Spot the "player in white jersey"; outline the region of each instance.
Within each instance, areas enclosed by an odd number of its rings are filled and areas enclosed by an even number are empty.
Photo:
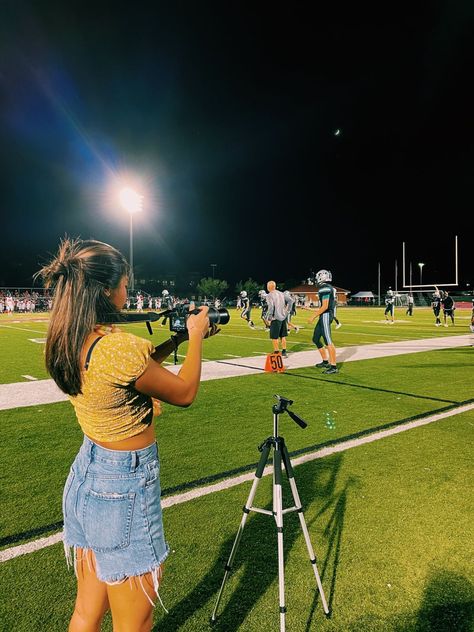
[[[337,312],[337,291],[335,287],[333,287],[334,302],[333,319],[336,323],[336,329],[340,328],[342,325],[336,316]]]
[[[298,333],[299,331],[299,327],[295,325],[291,322],[292,317],[296,315],[296,300],[287,289],[284,293],[285,300],[288,310],[287,322],[288,334],[292,330]]]

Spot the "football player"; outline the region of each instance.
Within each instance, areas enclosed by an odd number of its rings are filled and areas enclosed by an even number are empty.
[[[313,341],[320,353],[322,361],[314,366],[318,368],[324,368],[323,374],[334,374],[339,372],[336,363],[336,350],[331,337],[331,324],[333,320],[334,308],[335,301],[334,296],[333,287],[330,283],[332,276],[331,272],[327,270],[319,270],[316,275],[316,282],[319,287],[318,294],[320,307],[315,310],[311,310],[311,308],[304,308],[315,312],[313,317],[309,319],[309,323],[313,323],[317,316],[319,318],[313,333]],[[323,343],[321,342],[322,337]]]
[[[393,294],[393,290],[389,289],[386,294],[385,303],[386,306],[384,314],[386,322],[390,322],[390,324],[394,324],[394,306],[395,300]],[[390,316],[390,318],[387,317]]]
[[[336,316],[337,312],[337,291],[335,287],[333,287],[334,303],[334,314],[333,318],[336,323],[336,329],[340,328],[342,325]]]
[[[455,325],[454,316],[454,310],[456,309],[454,301],[447,291],[444,291],[444,295],[442,299],[443,310],[444,320],[444,326],[448,328],[447,319],[448,315],[451,319],[453,327]]]
[[[441,326],[441,321],[439,316],[441,308],[441,296],[440,292],[435,285],[435,291],[432,296],[432,300],[431,304],[436,320],[435,327]]]
[[[172,297],[169,295],[169,291],[167,289],[163,289],[162,292],[161,305],[161,309],[164,310],[168,310],[172,309],[173,305]],[[161,324],[162,327],[166,325],[167,321],[170,317],[165,315]]]
[[[268,314],[268,307],[267,296],[266,292],[262,288],[258,293],[261,311],[261,319],[264,324],[264,330],[267,331],[269,330],[267,314]]]
[[[299,328],[291,322],[291,318],[296,315],[296,301],[294,297],[290,293],[288,290],[284,291],[285,302],[288,308],[287,324],[288,334],[293,329],[297,334],[299,332]]]
[[[240,316],[242,319],[246,320],[250,328],[255,329],[255,326],[253,322],[250,317],[251,315],[251,307],[249,298],[246,291],[244,290],[240,292],[241,306],[242,310]]]

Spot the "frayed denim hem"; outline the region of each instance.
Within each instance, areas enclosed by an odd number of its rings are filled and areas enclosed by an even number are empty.
[[[130,588],[132,591],[132,584],[131,579],[137,576],[143,592],[153,607],[156,605],[151,599],[145,590],[142,581],[142,576],[146,574],[151,573],[154,591],[164,611],[168,614],[168,611],[164,605],[159,592],[160,579],[159,574],[162,565],[169,555],[170,550],[167,546],[167,550],[157,564],[145,569],[126,576],[122,575],[118,576],[106,577],[100,573],[99,565],[96,557],[96,569],[95,573],[99,581],[103,582],[110,586],[123,584],[128,579],[130,583]],[[68,543],[63,541],[67,567],[73,566],[76,579],[78,575],[77,568],[77,563],[82,561],[83,558],[77,560],[77,549],[80,548],[85,552],[89,551],[95,552],[91,549]],[[89,569],[92,573],[89,556],[85,555]]]

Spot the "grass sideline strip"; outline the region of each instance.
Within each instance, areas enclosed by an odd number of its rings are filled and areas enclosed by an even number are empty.
[[[293,467],[316,460],[385,438],[403,432],[441,420],[451,416],[464,413],[474,409],[474,403],[468,403],[437,414],[428,416],[421,416],[416,420],[389,428],[370,433],[363,437],[353,438],[299,457],[291,460]],[[167,497],[162,500],[163,509],[194,500],[198,498],[236,486],[254,479],[254,473],[250,472],[212,485],[195,489],[185,493]],[[0,551],[0,564],[21,555],[27,554],[55,544],[61,540],[62,532],[52,536]],[[269,476],[273,471],[273,466],[267,466],[264,471],[263,476]]]

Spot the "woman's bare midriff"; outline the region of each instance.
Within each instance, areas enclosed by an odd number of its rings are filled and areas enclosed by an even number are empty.
[[[88,437],[91,441],[100,446],[107,449],[114,450],[135,451],[147,447],[156,441],[155,434],[154,423],[152,422],[144,431],[139,434],[129,438],[118,441],[110,442],[102,442],[97,440],[92,437]]]

